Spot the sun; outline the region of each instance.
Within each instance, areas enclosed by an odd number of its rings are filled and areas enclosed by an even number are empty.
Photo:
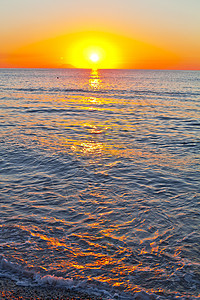
[[[98,62],[100,58],[98,54],[96,53],[92,53],[89,58],[90,58],[90,59],[93,63],[97,63]]]
[[[94,69],[109,69],[116,68],[118,64],[117,63],[119,59],[119,51],[117,46],[115,42],[109,39],[106,34],[94,32],[86,32],[81,34],[74,39],[71,44],[68,45],[67,53],[67,59],[66,61],[72,65],[77,68]]]

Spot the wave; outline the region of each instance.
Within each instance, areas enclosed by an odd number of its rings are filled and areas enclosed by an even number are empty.
[[[97,280],[89,278],[84,280],[75,279],[71,278],[65,278],[47,274],[42,276],[40,273],[33,270],[29,270],[15,263],[8,261],[2,254],[0,257],[0,277],[7,278],[13,280],[16,284],[21,286],[40,287],[44,287],[65,288],[72,291],[77,292],[85,293],[92,297],[103,297],[103,299],[116,300],[114,299],[123,300],[131,300],[135,299],[142,300],[160,300],[169,299],[173,300],[178,299],[199,299],[199,297],[183,295],[176,293],[164,294],[164,292],[154,293],[149,293],[143,290],[138,290],[133,294],[127,293],[117,289],[105,283],[100,282]]]
[[[110,300],[114,299],[127,300],[132,299],[131,295],[125,294],[120,295],[113,290],[108,291],[109,286],[108,288],[107,284],[103,284],[95,280],[87,279],[89,280],[75,280],[70,278],[66,278],[49,275],[42,276],[37,272],[25,270],[24,268],[7,260],[2,256],[0,258],[0,277],[8,278],[16,282],[17,285],[28,286],[37,287],[35,286],[43,287],[50,286],[58,288],[64,288],[72,290],[79,292],[84,292],[91,296],[100,296]],[[148,297],[148,294],[143,291],[142,294]],[[150,300],[150,294],[149,297],[144,299]]]
[[[81,94],[79,93],[88,94],[86,93],[95,94],[102,94],[114,96],[119,95],[123,97],[124,96],[128,94],[130,98],[130,95],[153,95],[162,96],[181,97],[200,96],[200,93],[190,92],[183,92],[177,91],[179,92],[173,91],[161,91],[147,90],[119,89],[99,89],[69,88],[61,88],[57,87],[51,88],[35,87],[37,88],[8,88],[5,90],[12,90],[18,92],[29,92],[36,93],[40,92],[51,93],[64,93]]]

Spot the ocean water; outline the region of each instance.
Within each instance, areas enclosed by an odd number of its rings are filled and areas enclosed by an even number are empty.
[[[91,70],[45,69],[0,69],[0,201],[1,205],[0,218],[0,275],[11,278],[21,285],[49,285],[62,286],[100,296],[104,299],[134,299],[135,295],[148,300],[153,294],[155,299],[197,299],[200,292],[200,217],[199,213],[200,185],[199,161],[200,157],[200,71]]]

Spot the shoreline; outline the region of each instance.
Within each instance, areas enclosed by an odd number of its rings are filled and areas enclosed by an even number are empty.
[[[13,280],[3,277],[0,277],[0,300],[55,300],[103,300],[103,298],[94,296],[90,296],[86,293],[74,291],[66,288],[58,287],[44,286],[39,287],[21,286],[17,285]]]

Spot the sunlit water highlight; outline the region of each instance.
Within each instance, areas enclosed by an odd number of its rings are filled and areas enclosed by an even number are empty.
[[[174,298],[193,299],[198,298],[200,285],[199,256],[199,193],[200,121],[199,116],[200,72],[179,71],[83,70],[1,70],[0,74],[0,185],[1,208],[0,245],[1,249],[0,264],[0,274],[15,279],[20,284],[53,284],[86,289],[90,293],[101,295],[106,299],[132,299],[135,293],[142,290],[158,299]]]

